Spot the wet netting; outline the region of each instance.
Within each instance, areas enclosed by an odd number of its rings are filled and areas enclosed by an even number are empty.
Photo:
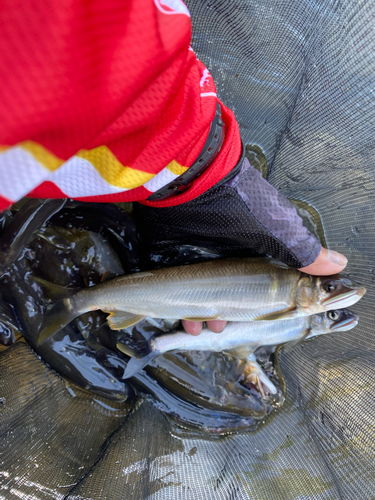
[[[284,500],[330,499],[364,500],[375,498],[374,296],[375,262],[374,183],[375,161],[375,4],[367,0],[240,0],[233,2],[217,0],[188,1],[193,21],[193,49],[213,74],[220,99],[235,112],[250,159],[256,163],[256,151],[264,151],[268,167],[262,170],[270,182],[301,207],[307,218],[314,213],[328,246],[348,256],[347,274],[368,289],[365,297],[351,309],[361,318],[354,330],[319,337],[295,346],[282,347],[272,359],[278,376],[272,376],[280,391],[279,399],[267,408],[257,403],[255,421],[243,402],[250,396],[231,391],[230,370],[221,380],[203,378],[203,365],[223,364],[217,357],[200,360],[202,383],[194,394],[178,382],[178,375],[169,356],[136,378],[133,384],[119,384],[116,376],[126,365],[126,357],[114,357],[112,344],[105,345],[106,328],[101,313],[84,317],[54,340],[53,348],[34,352],[31,331],[39,326],[44,311],[41,296],[56,297],[58,290],[45,291],[41,283],[24,279],[32,275],[66,286],[88,286],[106,277],[139,270],[135,227],[122,209],[104,219],[90,211],[69,216],[70,207],[49,207],[43,218],[53,223],[36,231],[8,278],[3,276],[0,293],[8,303],[18,297],[10,312],[0,310],[6,324],[21,324],[28,344],[21,339],[0,352],[0,432],[1,436],[0,499],[57,500],[99,499]],[[92,373],[96,373],[95,393],[79,388],[87,386]],[[119,233],[107,223],[117,218],[126,229]],[[0,229],[8,227],[14,214],[3,215]],[[180,357],[179,367],[193,364],[192,359]],[[92,219],[102,224],[99,232],[93,231]],[[64,371],[58,370],[61,356],[65,358]],[[80,227],[76,220],[88,220]],[[12,323],[11,312],[18,316]]]

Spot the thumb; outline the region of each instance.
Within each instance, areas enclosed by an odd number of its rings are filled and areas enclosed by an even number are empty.
[[[335,251],[326,249],[327,248],[322,247],[321,251],[316,260],[311,264],[298,270],[308,274],[315,275],[319,275],[323,276],[336,274],[342,271],[346,267],[347,263],[347,258],[343,255]]]

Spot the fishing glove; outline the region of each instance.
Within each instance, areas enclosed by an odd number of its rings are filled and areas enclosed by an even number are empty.
[[[169,263],[174,265],[180,263],[174,257],[181,253],[181,247],[187,245],[201,247],[225,257],[242,257],[263,254],[270,255],[293,268],[301,268],[315,262],[322,248],[320,242],[306,229],[293,204],[287,198],[264,179],[259,171],[250,164],[246,156],[235,169],[219,183],[197,198],[184,204],[165,208],[154,208],[134,203],[134,214],[142,242],[145,259],[157,263]]]

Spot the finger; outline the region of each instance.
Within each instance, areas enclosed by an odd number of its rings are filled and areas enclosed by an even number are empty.
[[[328,250],[323,247],[317,259],[311,264],[305,267],[299,269],[299,270],[308,274],[315,275],[319,275],[323,276],[336,274],[341,272],[345,268],[347,264],[347,259],[344,255],[332,250]]]
[[[202,322],[196,321],[194,321],[182,320],[182,325],[186,332],[190,334],[195,336],[200,334],[202,329]]]
[[[210,320],[212,321],[207,321],[207,327],[212,331],[216,333],[219,333],[223,331],[227,323],[227,321],[219,320]]]

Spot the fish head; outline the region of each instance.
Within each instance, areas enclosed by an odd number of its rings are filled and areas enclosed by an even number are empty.
[[[366,293],[366,288],[358,285],[348,278],[338,274],[329,276],[318,276],[302,275],[298,283],[296,295],[296,305],[298,309],[306,314],[312,314],[344,308],[354,304]]]
[[[355,327],[358,323],[359,319],[358,315],[357,315],[348,309],[344,308],[345,309],[340,309],[327,311],[323,313],[314,315],[312,317],[311,325],[312,335],[317,335],[339,331],[346,331],[350,330]]]

